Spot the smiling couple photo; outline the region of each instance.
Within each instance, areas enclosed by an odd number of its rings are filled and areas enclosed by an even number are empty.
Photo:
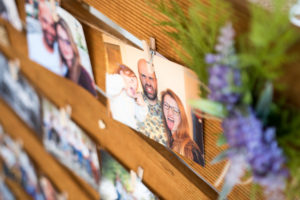
[[[106,92],[109,99],[109,104],[112,118],[134,129],[159,143],[184,156],[204,166],[204,155],[203,138],[202,121],[194,115],[187,102],[191,98],[195,97],[198,93],[197,85],[199,84],[197,80],[192,73],[181,66],[157,56],[154,57],[153,64],[149,64],[145,58],[142,51],[119,41],[108,36],[104,36],[106,55],[107,70],[106,79]]]

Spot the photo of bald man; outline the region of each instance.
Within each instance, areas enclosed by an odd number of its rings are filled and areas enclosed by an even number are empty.
[[[145,121],[138,123],[138,131],[149,137],[154,140],[166,146],[167,144],[167,137],[165,129],[163,123],[161,103],[158,98],[157,93],[157,80],[155,72],[153,66],[148,64],[145,59],[140,59],[138,62],[138,70],[139,76],[143,90],[143,98],[148,108],[148,113],[146,117]]]
[[[34,61],[43,66],[49,70],[55,73],[60,75],[63,73],[60,64],[59,50],[58,48],[57,37],[55,29],[55,21],[54,21],[50,3],[46,1],[40,1],[37,6],[38,6],[38,11],[37,20],[31,16],[27,16],[26,20],[29,28],[27,35],[28,46],[29,52],[29,57]]]

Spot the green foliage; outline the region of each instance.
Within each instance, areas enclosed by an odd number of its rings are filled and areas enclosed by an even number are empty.
[[[239,37],[239,49],[238,53],[240,66],[243,70],[244,75],[249,77],[245,78],[244,87],[244,91],[249,91],[253,94],[258,94],[258,91],[263,89],[265,82],[276,80],[281,74],[283,69],[282,66],[293,59],[295,55],[287,53],[290,48],[299,39],[299,35],[289,22],[289,17],[286,10],[282,9],[287,2],[284,0],[273,0],[274,5],[272,11],[268,11],[255,4],[251,4],[250,9],[251,16],[250,31]],[[274,87],[279,88],[278,82]]]
[[[287,108],[283,106],[278,107],[274,108],[270,118],[271,125],[277,125],[278,141],[280,146],[282,147],[287,158],[287,166],[289,170],[291,178],[288,183],[286,192],[288,199],[300,199],[299,187],[300,188],[300,140],[299,135],[300,137],[300,110],[292,107]]]
[[[122,184],[126,187],[127,191],[129,191],[131,190],[130,185],[130,175],[128,171],[111,156],[107,153],[103,151],[101,152],[102,162],[102,176],[103,176],[114,183],[115,183],[116,178],[117,174],[121,180]]]
[[[175,0],[150,0],[150,5],[154,7],[168,18],[166,21],[161,21],[154,19],[158,25],[169,28],[175,31],[164,30],[165,32],[181,46],[181,49],[175,49],[184,63],[194,71],[195,71],[201,81],[205,83],[208,81],[208,77],[207,66],[205,62],[205,53],[212,52],[216,43],[220,27],[229,19],[230,7],[225,1],[215,0],[211,0],[207,2],[196,0],[190,0],[191,4],[186,14],[184,11]],[[205,94],[205,88],[201,88]],[[223,13],[226,9],[227,13]]]
[[[288,160],[287,165],[291,174],[291,179],[288,184],[287,191],[287,196],[291,199],[300,199],[300,172],[299,168],[300,164],[300,110],[294,108],[288,107],[278,99],[273,99],[274,91],[277,91],[283,87],[278,80],[284,70],[283,66],[297,57],[288,50],[300,39],[300,34],[290,25],[288,13],[284,8],[287,0],[273,0],[272,10],[269,11],[257,5],[253,4],[249,4],[250,18],[249,28],[247,32],[237,37],[237,58],[240,71],[241,69],[242,87],[236,89],[241,91],[242,97],[238,106],[245,107],[249,106],[256,109],[257,115],[264,123],[264,127],[276,127],[277,136],[279,144],[283,149]],[[191,4],[186,13],[175,0],[149,0],[152,6],[165,15],[168,19],[164,21],[156,20],[157,24],[172,29],[166,29],[166,33],[180,45],[182,49],[176,49],[183,62],[195,72],[204,84],[208,84],[208,66],[204,61],[206,53],[214,53],[214,48],[217,42],[219,30],[230,18],[229,14],[219,13],[227,9],[229,13],[233,13],[230,6],[226,1],[218,0],[205,1],[195,0],[190,0]],[[220,106],[206,106],[208,112],[217,116],[222,117],[227,114],[221,109],[217,110]],[[193,102],[195,107],[205,109],[205,104],[199,102]],[[222,154],[212,162],[217,162],[224,159],[225,154]],[[224,188],[222,195],[227,193],[230,188]],[[221,139],[220,144],[224,143]]]

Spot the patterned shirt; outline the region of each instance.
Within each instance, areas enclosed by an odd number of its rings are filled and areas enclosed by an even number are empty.
[[[148,107],[148,113],[144,122],[139,122],[138,125],[138,131],[165,146],[167,145],[167,137],[163,122],[161,105],[159,100],[156,101],[158,102],[154,105],[150,104],[150,103],[147,97],[143,94],[143,98]]]

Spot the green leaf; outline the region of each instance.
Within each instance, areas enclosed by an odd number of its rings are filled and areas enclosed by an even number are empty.
[[[261,92],[255,111],[256,109],[257,116],[265,122],[270,112],[271,104],[272,104],[273,94],[273,86],[269,81],[265,86],[262,92]]]
[[[228,143],[227,142],[225,135],[224,137],[224,133],[221,133],[217,141],[217,146],[219,146],[219,147]]]
[[[227,112],[224,106],[220,103],[206,99],[199,99],[195,100],[190,100],[189,103],[193,108],[199,109],[204,112],[212,115],[217,117],[224,118],[227,114]]]

